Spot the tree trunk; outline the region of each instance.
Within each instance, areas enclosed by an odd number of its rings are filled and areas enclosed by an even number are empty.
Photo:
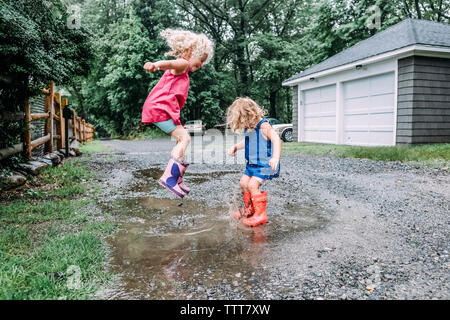
[[[440,0],[439,7],[438,11],[437,22],[441,22],[442,10],[442,6],[443,2],[444,1]]]
[[[422,19],[422,16],[421,11],[419,5],[419,0],[415,0],[415,5],[417,13],[417,15],[418,19]]]
[[[235,41],[237,52],[236,51],[237,65],[240,74],[241,82],[239,86],[239,94],[247,96],[249,91],[249,87],[248,66],[246,58],[246,45],[244,45],[246,40],[246,36],[245,23],[246,25],[245,16],[245,7],[241,0],[239,2],[240,18],[239,26],[236,35]]]
[[[270,91],[269,100],[270,104],[269,113],[270,117],[275,118],[277,118],[276,102],[277,98],[277,92],[275,91]]]
[[[236,65],[238,73],[240,77],[238,85],[238,96],[244,96],[248,95],[249,81],[247,64],[245,60],[245,46],[241,45],[242,42],[245,41],[245,37],[242,33],[238,33],[236,37],[235,43],[236,57]]]

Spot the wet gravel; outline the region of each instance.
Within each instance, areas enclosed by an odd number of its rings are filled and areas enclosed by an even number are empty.
[[[187,278],[179,278],[170,298],[191,299],[450,299],[449,271],[450,179],[448,171],[394,162],[383,162],[360,159],[344,159],[294,154],[282,154],[280,177],[262,186],[268,193],[268,207],[269,223],[264,231],[264,238],[240,253],[240,259],[249,263],[243,271],[223,272],[204,270]],[[113,148],[112,152],[87,155],[85,164],[94,169],[103,188],[102,202],[110,205],[119,199],[146,197],[176,199],[170,192],[154,184],[153,180],[165,166],[173,143],[167,139],[132,141],[109,140],[102,143]],[[185,180],[192,190],[188,198],[211,207],[230,206],[239,189],[238,182],[243,170],[242,164],[191,164]],[[189,215],[180,215],[178,220],[189,219]],[[300,216],[296,214],[310,210],[310,214]],[[161,284],[150,282],[150,289]],[[144,298],[165,298],[148,295]],[[148,173],[149,168],[156,170]]]

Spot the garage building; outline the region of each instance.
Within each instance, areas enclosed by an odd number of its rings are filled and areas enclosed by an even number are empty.
[[[282,83],[293,88],[293,129],[294,141],[373,146],[446,142],[450,142],[450,25],[425,20],[407,19],[351,47],[308,69],[296,74]]]

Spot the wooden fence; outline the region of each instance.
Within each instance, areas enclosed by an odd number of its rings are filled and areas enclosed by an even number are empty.
[[[17,153],[22,152],[26,159],[31,159],[33,149],[45,143],[44,151],[48,153],[65,148],[65,122],[63,116],[63,110],[68,104],[68,98],[61,98],[60,94],[54,92],[54,85],[52,82],[48,89],[41,90],[45,94],[44,113],[31,113],[29,100],[25,104],[23,113],[11,114],[2,116],[2,121],[24,121],[24,128],[22,138],[22,142],[11,147],[0,150],[0,160]],[[75,111],[73,111],[73,116],[69,123],[69,143],[75,139],[80,142],[89,142],[93,140],[95,131],[93,126],[81,118],[76,115]],[[45,119],[45,124],[43,136],[31,141],[31,122],[39,119]]]

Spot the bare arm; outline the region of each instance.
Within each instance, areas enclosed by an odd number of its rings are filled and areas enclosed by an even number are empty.
[[[236,155],[236,151],[241,149],[245,148],[245,139],[242,140],[242,141],[237,144],[233,145],[228,151],[228,153],[230,156],[234,156]]]
[[[273,152],[272,157],[269,161],[269,164],[273,170],[277,170],[279,162],[281,155],[281,140],[278,135],[268,122],[264,122],[261,126],[262,131],[263,135],[265,135],[267,139],[271,141],[273,145]]]
[[[149,72],[153,72],[157,70],[166,70],[170,69],[174,71],[175,74],[179,74],[184,72],[188,66],[188,62],[186,60],[182,59],[177,59],[175,60],[164,60],[158,61],[154,63],[150,62],[145,63],[144,68],[145,70]]]

